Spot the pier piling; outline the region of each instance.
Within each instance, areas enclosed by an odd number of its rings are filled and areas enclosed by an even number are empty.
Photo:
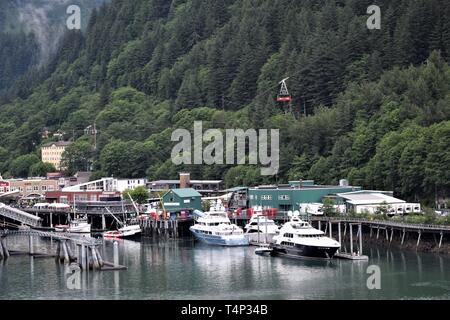
[[[353,256],[353,238],[352,225],[350,222],[349,226],[350,228],[349,232],[350,236],[350,251]]]
[[[359,255],[362,255],[362,225],[360,224],[358,224],[358,228],[359,240]]]
[[[104,266],[104,262],[102,257],[101,256],[99,251],[98,248],[94,247],[94,248],[97,258],[100,268],[102,268]]]
[[[403,245],[406,232],[404,228],[403,231],[401,242],[401,245]]]
[[[56,262],[60,262],[61,245],[61,241],[58,241],[57,243],[56,256],[55,258]]]
[[[81,245],[81,268],[84,270],[86,270],[88,266],[87,265],[86,247],[85,245]]]
[[[30,233],[29,235],[29,254],[32,255],[34,254],[33,236]]]
[[[416,251],[418,247],[420,242],[421,236],[421,231],[419,231],[418,234],[418,238],[416,246]]]
[[[333,222],[329,221],[329,237],[332,238],[332,223]]]
[[[113,258],[114,266],[118,266],[119,264],[119,253],[118,242],[116,241],[114,241],[113,246]]]
[[[61,243],[62,251],[62,258],[64,263],[70,263],[70,262],[67,246],[66,240],[62,240],[62,245]]]
[[[340,245],[339,250],[341,250],[342,246],[341,239],[342,241],[341,236],[341,224],[342,223],[338,222],[338,240]]]
[[[440,234],[439,247],[440,250],[441,246],[443,237],[443,233],[441,230]]]
[[[101,268],[100,267],[97,255],[96,254],[95,247],[93,246],[91,246],[91,253],[93,264],[93,270],[97,270]]]
[[[4,258],[7,259],[10,255],[8,248],[5,241],[5,238],[2,238],[0,242],[2,242],[3,252]]]
[[[75,261],[75,257],[72,250],[71,249],[70,245],[66,243],[66,248],[68,253],[69,261],[70,262],[71,262]]]
[[[3,243],[1,236],[0,239],[0,259],[1,261],[4,257],[3,250],[3,245],[2,241]]]

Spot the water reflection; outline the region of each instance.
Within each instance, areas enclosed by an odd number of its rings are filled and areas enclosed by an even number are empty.
[[[445,299],[450,297],[450,272],[447,267],[450,260],[449,256],[366,246],[365,254],[369,255],[369,261],[289,259],[280,257],[267,257],[254,254],[255,247],[244,247],[226,248],[211,246],[189,240],[173,239],[157,241],[143,238],[140,242],[128,240],[118,240],[119,264],[127,266],[128,270],[99,272],[85,271],[81,273],[81,290],[70,290],[67,286],[67,265],[57,264],[53,258],[32,258],[28,256],[13,256],[5,262],[0,262],[0,298],[7,299],[220,299],[373,299],[434,298]],[[368,276],[367,267],[372,264],[379,265],[381,272],[382,290],[369,290],[366,285]],[[103,260],[114,262],[114,241],[105,241],[100,250]],[[49,239],[36,239],[35,246],[45,252],[54,252],[57,248]],[[23,245],[23,239],[9,238],[9,247],[18,249]]]

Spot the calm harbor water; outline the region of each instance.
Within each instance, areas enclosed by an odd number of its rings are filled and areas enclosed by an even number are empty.
[[[322,261],[289,259],[254,255],[255,247],[242,247],[226,248],[210,246],[189,240],[177,240],[159,241],[144,239],[139,242],[124,240],[119,241],[120,263],[129,267],[126,271],[85,272],[81,278],[81,289],[69,290],[64,266],[56,264],[53,258],[33,258],[26,256],[11,256],[6,262],[0,261],[0,299],[444,299],[450,299],[450,256],[371,247],[364,250],[371,260],[367,262],[355,262],[343,260]],[[366,272],[368,265],[379,265],[381,272],[381,290],[368,290],[366,283],[369,276]],[[35,239],[40,252],[55,252],[56,244],[49,240]],[[100,251],[105,260],[113,261],[113,241],[106,241]],[[26,239],[8,238],[8,248],[26,250]]]

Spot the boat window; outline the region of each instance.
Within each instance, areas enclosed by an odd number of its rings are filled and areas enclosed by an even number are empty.
[[[295,236],[291,233],[287,233],[283,235],[285,236],[283,237],[292,238]]]

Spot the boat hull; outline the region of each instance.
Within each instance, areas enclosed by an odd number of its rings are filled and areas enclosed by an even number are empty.
[[[115,233],[110,232],[106,232],[102,234],[104,238],[115,239],[135,239],[140,237],[141,236],[141,232],[133,232],[135,233],[127,232],[118,232],[120,233],[114,232]]]
[[[275,244],[271,244],[271,250],[272,248],[271,255],[274,256],[285,256],[293,258],[303,258],[326,259],[331,259],[336,253],[339,248],[337,247],[325,247],[306,245],[302,245],[298,244],[294,247]]]
[[[249,245],[249,241],[243,234],[239,235],[227,235],[225,236],[201,233],[197,230],[191,227],[190,230],[196,239],[202,242],[206,243],[210,245],[229,246],[245,246]]]
[[[59,227],[55,226],[55,232],[59,232],[76,233],[91,233],[91,225],[86,225],[88,226],[70,227]]]
[[[259,233],[259,237],[258,238],[258,233],[245,233],[245,237],[252,243],[269,243],[273,242],[273,237],[277,234],[265,233]],[[266,240],[267,238],[267,242]]]

